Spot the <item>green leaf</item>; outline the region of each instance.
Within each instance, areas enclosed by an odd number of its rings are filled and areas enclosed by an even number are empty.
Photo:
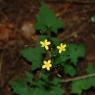
[[[95,77],[91,77],[91,78],[84,79],[75,81],[72,82],[71,87],[71,92],[74,94],[81,94],[83,90],[87,90],[91,88],[91,87],[95,87]]]
[[[51,41],[55,48],[62,42],[57,38],[53,37],[52,36]]]
[[[57,38],[53,37],[51,37],[52,38],[49,38],[50,43],[51,41],[51,55],[53,58],[57,56],[58,54],[58,53],[56,48],[58,44],[59,45],[61,41]],[[41,36],[41,38],[42,38],[42,37]]]
[[[60,88],[56,86],[57,87],[54,87],[52,91],[48,92],[50,93],[46,95],[63,95],[64,91],[64,90],[61,89],[63,88]]]
[[[80,95],[81,94],[84,87],[84,80],[76,80],[78,81],[74,81],[72,82],[71,91],[73,94],[79,94]]]
[[[40,35],[39,37],[39,41],[44,41],[44,40],[49,38],[49,37],[44,35]]]
[[[52,54],[53,56],[55,52],[55,55],[57,55],[54,61],[54,64],[60,64],[60,62],[63,66],[64,64],[65,63],[70,59],[73,64],[76,65],[78,61],[79,58],[83,58],[85,55],[85,49],[84,45],[80,44],[79,45],[77,44],[67,44],[66,51],[61,53],[59,56],[57,52],[56,54],[55,50]]]
[[[95,73],[95,68],[92,64],[88,64],[86,70],[86,71],[88,74]]]
[[[90,77],[92,78],[88,78],[84,80],[85,82],[84,81],[85,85],[84,89],[87,90],[91,88],[91,87],[95,87],[95,77]]]
[[[61,88],[55,87],[54,89],[50,90],[49,91],[41,88],[37,88],[30,94],[33,95],[39,95],[37,94],[42,95],[63,95],[63,90]]]
[[[54,65],[56,65],[60,64],[64,66],[64,65],[69,58],[68,53],[67,52],[63,52],[63,53],[57,56],[56,57],[54,60]]]
[[[79,45],[75,44],[69,44],[68,46],[68,50],[71,61],[74,65],[76,65],[78,61],[79,58],[83,58],[85,55],[85,49],[84,45],[80,44]]]
[[[60,87],[61,80],[62,79],[55,77],[52,82],[55,86]]]
[[[40,87],[45,88],[43,87],[45,83],[43,80],[40,79],[35,81],[35,85],[38,87]]]
[[[56,58],[58,59],[54,60],[54,64],[52,65],[57,65],[61,63],[61,62],[60,58]]]
[[[69,53],[67,48],[66,51],[65,51],[60,54],[59,53],[57,49],[56,52],[54,50],[55,55],[56,55],[54,59],[54,65],[58,65],[59,64],[64,65],[65,62],[66,64],[66,62],[69,58]],[[53,55],[53,54],[52,53],[52,55]]]
[[[14,81],[10,81],[10,84],[12,88],[14,93],[16,93],[20,95],[27,95],[27,87],[26,89],[24,81],[22,81],[18,79]]]
[[[27,82],[32,83],[33,78],[33,74],[29,72],[26,73],[26,78]]]
[[[45,90],[43,89],[38,88],[34,89],[34,91],[30,94],[33,95],[45,95]]]
[[[43,52],[44,52],[42,48],[38,47],[33,48],[29,47],[30,48],[26,48],[24,49],[20,52],[21,54],[27,61],[32,62],[32,68],[34,69],[40,66],[42,62],[42,58]]]
[[[95,22],[95,15],[91,16],[91,20],[94,24]]]
[[[63,22],[57,19],[53,12],[51,11],[45,3],[42,3],[38,14],[37,17],[37,22],[35,26],[37,30],[44,31],[52,31],[56,33],[57,33],[57,30],[63,27]]]
[[[56,76],[52,82],[54,85],[52,88],[52,89],[48,95],[63,95],[64,91],[61,86],[61,79],[57,77]]]
[[[30,88],[26,83],[25,81],[21,80],[18,79],[14,81],[10,81],[10,84],[12,88],[14,93],[21,95],[39,95],[37,94],[42,95],[63,95],[63,91],[64,92],[60,87],[61,86],[58,86],[60,81],[61,80],[56,78],[54,81],[56,82],[53,82],[57,85],[55,86],[51,89],[48,90],[43,87],[43,82],[40,80],[36,81],[36,84],[40,84],[38,85],[39,87],[34,88]],[[31,73],[27,73],[28,75],[26,76],[30,77],[30,74]],[[29,79],[27,78],[29,81],[30,79],[29,77]]]
[[[48,79],[48,74],[42,72],[41,74],[41,78],[45,81],[49,80]]]
[[[75,76],[77,73],[76,69],[71,65],[67,64],[66,65],[65,63],[64,68],[65,73],[71,76]]]

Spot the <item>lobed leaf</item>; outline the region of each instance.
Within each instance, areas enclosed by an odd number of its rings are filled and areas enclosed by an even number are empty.
[[[37,22],[35,26],[37,30],[44,31],[44,32],[49,31],[47,32],[51,31],[57,33],[57,30],[63,27],[63,22],[57,19],[53,12],[51,11],[45,3],[42,3],[38,14],[37,17]]]
[[[76,67],[75,69],[72,65],[66,64],[64,66],[64,70],[65,74],[67,74],[71,76],[75,76],[77,74]]]
[[[26,49],[21,50],[21,52],[20,52],[23,57],[28,61],[32,63],[32,68],[34,69],[38,67],[40,67],[40,66],[42,62],[42,60],[43,56],[42,58],[43,53],[43,49],[39,47],[32,48],[30,47],[28,48],[24,48]]]
[[[86,70],[86,71],[88,74],[95,73],[95,68],[92,64],[88,64]]]
[[[84,45],[80,44],[76,45],[78,44],[69,44],[68,46],[68,50],[71,62],[75,65],[77,64],[79,58],[83,58],[85,55],[85,49]]]
[[[83,90],[87,90],[91,88],[91,87],[95,87],[95,77],[90,77],[92,78],[89,78],[81,80],[73,81],[71,85],[71,92],[74,94],[79,94],[80,95],[81,94]]]

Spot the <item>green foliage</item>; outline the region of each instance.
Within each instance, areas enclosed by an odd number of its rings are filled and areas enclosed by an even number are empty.
[[[53,84],[51,89],[49,90],[48,90],[44,88],[45,82],[42,80],[41,80],[43,78],[45,79],[46,78],[47,80],[47,76],[44,74],[41,75],[41,77],[41,79],[38,80],[34,81],[33,82],[33,77],[31,73],[29,72],[27,72],[26,75],[26,80],[24,81],[20,79],[17,79],[13,81],[10,81],[10,84],[13,90],[13,94],[14,93],[21,95],[39,95],[37,94],[41,95],[45,94],[43,95],[63,95],[63,91],[60,87],[60,81],[62,81],[58,78],[55,78],[52,82]],[[27,85],[27,82],[31,84],[29,85]],[[36,87],[33,87],[34,83]],[[50,80],[49,82],[51,82]]]
[[[95,83],[93,82],[95,82],[95,78],[94,77],[90,77],[92,78],[89,78],[81,80],[73,81],[71,85],[71,92],[74,94],[79,94],[80,95],[81,94],[83,90],[87,90],[91,88],[91,87],[95,87]]]
[[[26,81],[30,83],[32,83],[33,76],[34,75],[29,72],[27,72],[26,75]]]
[[[27,89],[25,86],[25,85],[24,81],[17,79],[19,80],[11,81],[10,84],[12,88],[14,93],[18,93],[20,95],[27,95],[28,90]]]
[[[59,54],[57,49],[56,51],[56,49],[51,51],[53,57],[53,55],[55,55],[54,58],[54,63],[52,64],[56,65],[60,64],[64,66],[64,62],[65,64],[66,62],[69,58],[69,53],[67,48],[66,47],[66,51],[65,51],[60,54]],[[59,45],[59,44],[60,43],[56,44]],[[57,41],[56,40],[56,42],[57,42]]]
[[[69,75],[71,76],[75,76],[77,73],[76,68],[75,68],[71,65],[68,64],[64,65],[64,72]]]
[[[51,81],[54,86],[53,85],[52,89],[48,95],[63,95],[64,93],[64,91],[61,87],[60,82],[61,84],[61,79],[56,77],[55,77],[53,81]],[[61,89],[60,90],[60,88],[61,88]]]
[[[68,46],[68,50],[71,61],[74,65],[76,65],[78,61],[78,58],[83,58],[85,55],[85,49],[84,45],[80,44],[79,45],[75,44],[69,44]]]
[[[71,85],[71,90],[73,94],[79,94],[80,95],[81,94],[83,90],[87,90],[91,88],[91,87],[95,87],[95,77],[92,77],[84,79],[81,80],[73,81]],[[89,74],[95,73],[95,69],[93,65],[92,64],[88,64],[87,69],[86,67],[86,72]]]
[[[39,35],[39,39],[38,37],[39,41],[44,41],[45,39],[49,39],[49,36],[43,35]]]
[[[44,90],[40,88],[35,88],[37,89],[34,89],[33,93],[30,94],[33,95],[43,95],[44,94],[45,95],[45,91]]]
[[[49,73],[43,72],[40,74],[41,79],[46,82],[48,81],[49,77]]]
[[[88,64],[86,70],[86,71],[88,74],[95,73],[95,68],[92,64]]]
[[[54,78],[52,82],[54,85],[55,86],[60,86],[61,80],[61,79],[57,77],[55,78]]]
[[[81,44],[77,45],[78,44],[68,44],[66,50],[66,51],[59,55],[58,52],[53,51],[55,52],[52,51],[52,53],[56,55],[56,57],[54,61],[54,64],[60,64],[60,62],[63,66],[65,62],[66,64],[68,60],[70,60],[72,64],[76,65],[78,62],[79,57],[80,58],[84,58],[85,56],[85,46]]]
[[[58,86],[54,87],[52,91],[48,94],[46,95],[63,95],[63,93],[64,91],[58,87],[56,87]]]
[[[42,48],[38,47],[33,48],[29,47],[30,48],[26,48],[24,49],[20,52],[23,57],[28,61],[32,63],[32,68],[34,69],[38,67],[40,67],[40,66],[42,62],[42,58],[43,52],[44,52]],[[35,58],[35,56],[36,56],[36,57]]]
[[[52,37],[51,40],[52,44],[56,49],[56,45],[57,47],[61,42],[58,38]]]
[[[91,16],[91,20],[94,24],[95,22],[95,15]]]
[[[85,84],[84,81],[85,80],[80,80],[72,82],[71,91],[73,94],[79,94],[80,95],[81,94]]]
[[[63,27],[63,22],[57,19],[54,13],[49,9],[45,3],[42,3],[38,14],[37,17],[37,21],[36,25],[35,25],[37,30],[39,30],[43,32],[50,31],[57,33],[57,30]],[[49,30],[48,31],[48,29],[49,29]]]
[[[20,80],[16,80],[12,82],[11,81],[11,86],[13,90],[13,94],[14,93],[21,95],[35,95],[40,94],[38,95],[43,95],[43,91],[45,94],[44,90],[37,88],[36,89],[32,88],[31,88],[27,85],[23,83],[22,85],[23,80],[22,82],[21,80],[19,81]]]

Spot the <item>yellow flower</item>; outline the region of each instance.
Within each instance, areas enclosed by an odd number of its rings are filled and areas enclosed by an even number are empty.
[[[46,60],[43,61],[44,65],[42,67],[44,70],[45,68],[49,71],[52,66],[51,61],[52,60],[44,61]]]
[[[52,43],[46,39],[44,41],[40,41],[41,47],[45,47],[46,51],[47,50],[49,49],[49,45]]]
[[[59,49],[59,53],[63,53],[61,52],[66,51],[66,44],[62,44],[62,43],[58,46],[57,47],[58,51]]]

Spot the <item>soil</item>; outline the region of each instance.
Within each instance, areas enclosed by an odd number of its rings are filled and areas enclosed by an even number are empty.
[[[23,60],[19,54],[19,51],[26,46],[33,45],[37,39],[37,35],[35,33],[35,29],[34,31],[33,25],[35,22],[35,18],[39,9],[40,4],[40,0],[0,0],[0,86],[1,90],[0,91],[0,95],[13,95],[10,88],[8,84],[8,81],[14,78],[19,75],[19,76],[23,76],[23,73],[27,70],[29,69],[30,65],[24,60]],[[59,34],[58,37],[64,41],[68,42],[83,43],[85,44],[86,48],[86,58],[81,62],[79,64],[81,70],[84,69],[85,65],[85,64],[89,63],[90,64],[94,64],[95,66],[95,22],[92,22],[91,20],[91,16],[95,15],[95,0],[44,0],[48,5],[55,13],[57,17],[64,21],[64,30],[61,31],[63,32]],[[90,90],[83,93],[83,95],[95,95],[95,89],[90,89]],[[80,74],[84,73],[83,72],[79,70]],[[66,95],[69,95],[67,91]]]

